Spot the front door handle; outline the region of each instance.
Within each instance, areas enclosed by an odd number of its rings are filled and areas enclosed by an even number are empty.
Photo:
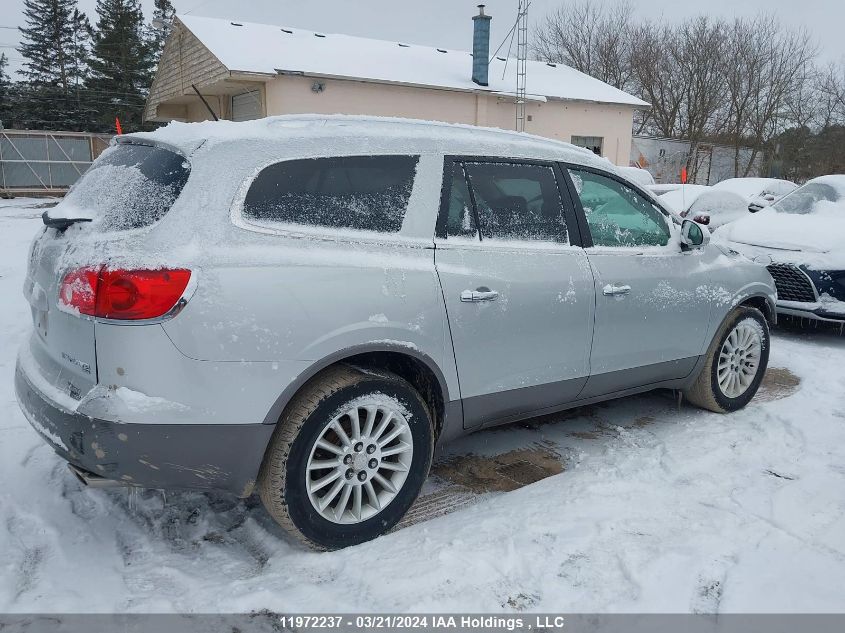
[[[496,300],[499,296],[499,293],[486,287],[482,286],[474,290],[463,290],[460,297],[461,302],[487,302]]]
[[[603,294],[606,296],[619,296],[627,294],[631,291],[631,285],[615,284],[608,284],[603,287]]]

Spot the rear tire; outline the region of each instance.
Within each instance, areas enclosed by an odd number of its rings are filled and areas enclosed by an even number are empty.
[[[264,506],[281,527],[309,546],[325,549],[336,549],[368,541],[391,529],[403,516],[416,498],[428,474],[433,452],[434,436],[430,412],[420,394],[401,377],[386,371],[358,370],[348,366],[335,366],[324,371],[304,387],[289,404],[272,437],[259,474],[258,489]]]
[[[695,406],[719,413],[731,412],[743,408],[754,397],[765,374],[768,362],[770,339],[768,325],[762,313],[756,308],[741,306],[730,313],[717,332],[707,351],[705,363],[698,377],[691,387],[684,391],[685,397]]]

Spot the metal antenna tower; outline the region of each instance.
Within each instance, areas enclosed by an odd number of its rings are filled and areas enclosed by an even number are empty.
[[[516,130],[520,132],[525,130],[526,79],[528,50],[527,10],[530,3],[528,0],[519,0],[517,22],[516,26],[517,36],[517,61],[516,76],[517,80],[516,95]]]

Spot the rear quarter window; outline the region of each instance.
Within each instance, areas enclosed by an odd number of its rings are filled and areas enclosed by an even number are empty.
[[[302,159],[279,162],[264,168],[250,185],[244,201],[242,215],[247,221],[263,224],[293,224],[321,227],[395,233],[401,229],[410,196],[419,156],[390,155],[386,156],[361,156]]]

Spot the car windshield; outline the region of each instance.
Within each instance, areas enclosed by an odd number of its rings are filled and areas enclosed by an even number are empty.
[[[830,185],[822,183],[809,183],[797,189],[771,206],[776,212],[795,214],[807,214],[813,212],[817,203],[822,201],[831,202],[836,202],[840,199],[840,195],[835,188]]]

